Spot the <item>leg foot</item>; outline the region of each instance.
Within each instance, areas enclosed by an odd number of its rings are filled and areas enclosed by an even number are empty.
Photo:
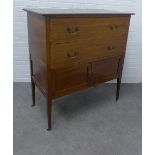
[[[51,122],[52,108],[52,99],[47,98],[47,111],[48,125],[48,129],[46,130],[50,131],[51,129]]]
[[[116,97],[116,102],[119,98],[119,95],[121,82],[121,78],[117,78],[117,84]]]
[[[47,131],[51,131],[52,129],[51,128],[47,128]]]

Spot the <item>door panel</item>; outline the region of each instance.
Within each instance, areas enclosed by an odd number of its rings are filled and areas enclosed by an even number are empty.
[[[93,83],[96,84],[104,82],[117,78],[118,72],[119,63],[120,59],[118,58],[109,58],[104,60],[93,62]]]
[[[60,96],[73,92],[77,91],[83,88],[88,87],[87,80],[88,75],[87,74],[87,65],[81,65],[79,66],[75,66],[68,68],[63,69],[59,69],[55,70],[55,87],[56,93],[55,91],[55,96]]]

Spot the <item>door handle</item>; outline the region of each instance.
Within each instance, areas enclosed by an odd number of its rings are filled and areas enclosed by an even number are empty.
[[[87,65],[87,82],[90,83],[94,83],[95,82],[94,79],[93,71],[92,64],[91,63]]]
[[[89,63],[87,66],[87,82],[89,83],[91,80],[91,67],[90,69],[91,65]]]

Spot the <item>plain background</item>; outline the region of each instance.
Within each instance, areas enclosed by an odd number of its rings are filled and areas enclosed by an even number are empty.
[[[26,7],[31,8],[41,7],[56,8],[81,8],[81,9],[85,8],[85,9],[89,8],[100,9],[113,10],[125,12],[131,12],[135,13],[135,16],[132,16],[131,19],[130,29],[128,39],[126,54],[122,80],[122,82],[127,83],[141,83],[142,81],[142,60],[141,62],[142,56],[142,39],[141,41],[142,35],[141,31],[142,25],[141,27],[142,23],[141,17],[142,19],[141,10],[141,0],[14,0],[13,15],[13,53],[14,51],[13,58],[14,80],[14,82],[30,82],[29,59],[28,51],[27,20],[26,13],[22,9]],[[111,81],[114,82],[116,81]]]

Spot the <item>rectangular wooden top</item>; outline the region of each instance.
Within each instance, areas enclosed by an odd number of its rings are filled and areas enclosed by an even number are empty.
[[[107,10],[101,9],[58,9],[42,8],[25,8],[22,10],[29,12],[31,12],[42,15],[132,15],[135,13],[124,12],[120,12]]]

